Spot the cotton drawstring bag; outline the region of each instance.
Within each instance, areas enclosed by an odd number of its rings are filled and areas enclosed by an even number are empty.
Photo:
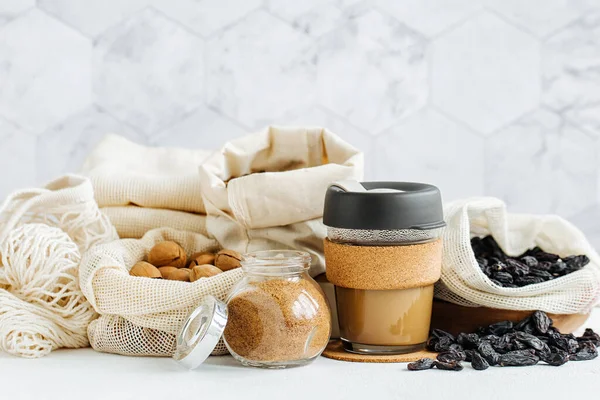
[[[199,183],[198,168],[210,154],[208,150],[159,147],[150,147],[134,143],[122,137],[110,134],[101,141],[87,157],[81,170],[82,174],[90,178],[94,188],[97,202],[100,207],[119,206],[137,206],[145,208],[175,210],[201,214],[205,212],[199,192]]]
[[[456,201],[445,205],[444,212],[447,224],[443,236],[443,261],[441,279],[436,288],[436,297],[457,304],[471,307],[482,306],[499,309],[520,310],[542,310],[549,313],[562,314],[588,313],[597,302],[600,296],[600,258],[581,232],[569,222],[557,216],[551,215],[513,214],[507,212],[505,204],[501,200],[493,198],[473,198]],[[513,256],[520,255],[528,249],[538,246],[545,251],[564,256],[586,254],[591,262],[583,269],[562,277],[542,283],[516,288],[506,288],[497,286],[481,271],[471,247],[470,241],[472,237],[492,235],[506,254]]]
[[[262,131],[227,143],[220,152],[216,152],[200,166],[201,191],[207,213],[206,230],[225,248],[230,248],[242,253],[266,249],[283,248],[307,251],[314,257],[310,275],[314,276],[324,272],[323,239],[326,235],[326,229],[322,223],[324,198],[327,187],[334,181],[349,179],[361,180],[363,173],[363,154],[331,132],[324,128],[268,127]]]
[[[74,175],[68,175],[51,182],[43,188],[20,190],[8,196],[0,208],[0,349],[15,355],[32,358],[44,356],[54,349],[65,347],[75,348],[88,346],[87,327],[97,315],[79,288],[79,266],[81,254],[92,246],[117,239],[117,234],[107,218],[98,210],[91,184],[88,179]]]
[[[209,294],[223,301],[231,288],[242,277],[242,272],[239,268],[208,278],[203,278],[191,283],[185,282],[130,276],[129,269],[137,262],[143,260],[154,245],[164,241],[173,241],[181,245],[188,255],[204,251],[217,251],[220,247],[215,240],[193,232],[179,231],[169,228],[160,228],[148,232],[140,239],[123,239],[93,247],[83,256],[80,269],[80,283],[84,294],[101,317],[89,325],[88,332],[89,339],[93,348],[98,351],[127,355],[171,356],[174,350],[175,336],[189,313],[196,308],[203,297]],[[213,352],[214,355],[227,353],[222,341]]]

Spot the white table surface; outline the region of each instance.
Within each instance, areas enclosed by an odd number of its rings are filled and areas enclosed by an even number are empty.
[[[193,371],[184,370],[169,358],[136,358],[97,353],[90,349],[56,351],[41,359],[23,359],[0,353],[0,399],[118,400],[123,399],[164,400],[187,399],[300,399],[304,400],[323,399],[472,399],[574,399],[588,400],[600,398],[600,358],[585,362],[570,362],[561,367],[553,367],[543,364],[531,367],[511,368],[492,367],[485,371],[474,371],[466,362],[464,371],[458,372],[433,370],[416,372],[406,371],[406,364],[368,364],[340,362],[321,357],[308,366],[284,370],[266,370],[244,367],[230,357],[212,357],[201,367]],[[600,309],[596,309],[585,326],[600,331]]]

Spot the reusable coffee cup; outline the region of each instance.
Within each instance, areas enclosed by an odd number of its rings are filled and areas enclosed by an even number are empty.
[[[323,221],[327,228],[327,237],[324,244],[327,280],[334,284],[341,340],[346,351],[363,354],[398,354],[414,352],[424,348],[428,337],[431,318],[434,283],[440,278],[441,270],[442,242],[440,237],[444,224],[441,195],[438,188],[430,184],[405,182],[370,182],[342,181],[331,184],[326,193]]]

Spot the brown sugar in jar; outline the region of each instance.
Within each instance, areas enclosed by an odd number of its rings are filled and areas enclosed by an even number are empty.
[[[307,273],[310,257],[306,253],[289,251],[269,251],[247,254],[242,264],[246,275],[231,292],[227,306],[228,320],[224,333],[225,343],[234,357],[246,365],[274,368],[305,364],[319,356],[328,343],[331,329],[330,313],[327,302],[319,286]]]

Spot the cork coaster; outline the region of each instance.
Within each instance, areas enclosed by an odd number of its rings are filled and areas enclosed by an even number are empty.
[[[356,289],[373,290],[402,289],[432,285],[440,278],[441,272],[442,239],[420,244],[392,246],[364,246],[335,243],[325,238],[324,243],[324,249],[327,280],[337,286]]]
[[[436,358],[437,353],[424,350],[418,352],[395,355],[366,355],[351,353],[344,351],[341,340],[331,340],[322,354],[324,357],[341,361],[352,362],[379,363],[397,363],[412,362],[424,358]]]

